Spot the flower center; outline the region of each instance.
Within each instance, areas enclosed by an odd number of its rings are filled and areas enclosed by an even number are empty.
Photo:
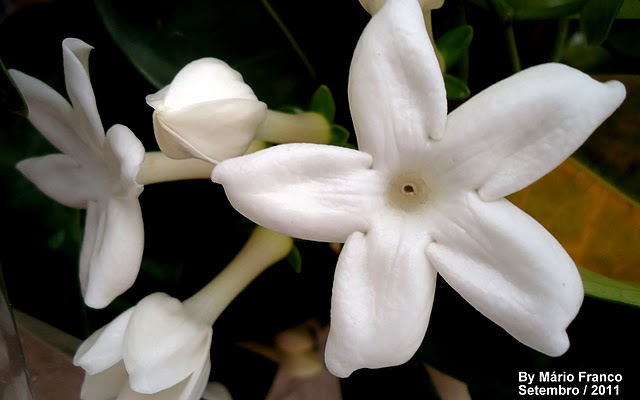
[[[388,191],[389,197],[389,201],[395,206],[407,211],[413,210],[427,203],[428,195],[428,188],[425,182],[420,176],[419,174],[411,172],[394,177],[390,182]]]

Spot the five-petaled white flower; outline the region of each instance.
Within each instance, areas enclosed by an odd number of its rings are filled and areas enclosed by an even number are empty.
[[[62,154],[55,154],[23,160],[16,167],[47,195],[66,206],[87,209],[84,235],[80,260],[80,281],[86,305],[97,308],[104,307],[133,284],[139,270],[143,250],[144,230],[138,197],[144,188],[135,181],[144,159],[145,151],[141,143],[127,127],[116,124],[105,133],[98,113],[88,70],[88,58],[92,47],[78,39],[68,38],[62,42],[66,87],[71,103],[43,82],[15,70],[9,72],[25,98],[29,111],[29,120]]]
[[[84,342],[78,350],[74,358],[74,363],[87,371],[81,393],[81,399],[148,399],[151,393],[154,400],[194,400],[199,399],[208,381],[210,369],[210,347],[212,335],[212,328],[210,323],[192,317],[189,309],[178,300],[163,293],[154,293],[141,300],[136,306],[126,311],[110,323],[97,331]]]
[[[257,127],[265,120],[267,113],[267,105],[258,100],[250,87],[244,83],[241,74],[222,61],[214,58],[202,58],[188,64],[181,69],[170,84],[154,94],[147,96],[147,103],[154,108],[153,121],[156,139],[163,153],[171,158],[181,159],[195,157],[213,163],[244,154],[256,134]]]
[[[212,181],[221,183],[235,208],[256,223],[290,236],[316,241],[345,242],[336,269],[332,296],[331,327],[324,357],[330,372],[344,378],[360,367],[376,368],[400,364],[412,357],[422,341],[429,322],[437,272],[471,304],[521,342],[551,356],[563,354],[570,345],[565,330],[579,310],[584,292],[576,267],[561,245],[538,223],[503,197],[530,185],[566,159],[623,101],[626,89],[618,82],[599,83],[581,72],[561,64],[545,64],[522,71],[481,92],[447,116],[446,92],[438,63],[426,31],[420,6],[417,0],[388,0],[366,27],[355,50],[350,71],[349,100],[360,151],[324,145],[286,144],[220,163],[212,172]]]

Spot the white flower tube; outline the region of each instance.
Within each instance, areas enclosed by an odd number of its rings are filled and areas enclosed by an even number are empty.
[[[212,58],[203,58],[187,64],[175,77],[171,84],[146,98],[148,104],[154,108],[153,119],[155,136],[161,150],[170,158],[181,159],[194,157],[213,163],[217,163],[225,159],[241,155],[246,151],[254,137],[258,126],[265,120],[267,105],[258,100],[250,87],[245,84],[240,74],[223,61]]]

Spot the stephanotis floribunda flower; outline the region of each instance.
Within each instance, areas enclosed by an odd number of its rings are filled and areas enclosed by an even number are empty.
[[[138,272],[143,251],[144,233],[142,217],[138,197],[144,188],[135,181],[144,159],[145,151],[141,143],[129,129],[122,125],[115,125],[105,134],[98,112],[88,70],[88,58],[92,47],[78,39],[68,38],[62,42],[66,86],[71,104],[61,95],[41,81],[15,70],[9,71],[25,99],[29,110],[29,120],[61,153],[26,159],[17,164],[17,168],[42,191],[50,197],[66,206],[87,209],[84,235],[80,260],[80,281],[86,305],[97,308],[104,307],[133,284]]]
[[[438,63],[426,31],[420,4],[415,0],[388,0],[366,27],[355,50],[350,71],[349,100],[360,151],[324,145],[286,144],[223,162],[213,170],[212,180],[222,184],[234,208],[258,224],[291,236],[316,241],[345,242],[336,267],[332,298],[331,325],[324,359],[331,373],[344,378],[360,367],[375,368],[400,364],[412,357],[422,341],[428,325],[438,273],[471,304],[521,342],[550,356],[563,354],[570,345],[565,330],[576,315],[583,300],[583,287],[575,265],[560,244],[538,223],[503,197],[528,186],[561,163],[619,106],[626,94],[620,82],[599,83],[581,72],[561,64],[546,64],[524,70],[486,89],[447,115],[446,93]]]
[[[250,87],[244,83],[241,74],[219,59],[211,58],[202,58],[188,64],[181,69],[170,84],[154,94],[147,96],[147,103],[154,108],[153,119],[155,136],[162,152],[171,158],[182,159],[194,157],[213,163],[232,157],[244,154],[253,140],[258,126],[266,119],[267,105],[258,100]]]
[[[359,0],[364,9],[372,15],[378,12],[385,2],[387,0]],[[439,9],[444,4],[444,0],[418,0],[423,12],[428,11],[435,9]]]
[[[245,245],[227,267],[199,292],[182,302],[164,293],[154,293],[144,298],[137,304],[97,331],[82,343],[74,358],[74,364],[82,367],[86,372],[81,394],[81,399],[94,400],[128,399],[133,400],[198,400],[205,390],[210,372],[210,348],[212,336],[212,325],[235,297],[265,269],[286,257],[293,245],[293,239],[257,226]]]

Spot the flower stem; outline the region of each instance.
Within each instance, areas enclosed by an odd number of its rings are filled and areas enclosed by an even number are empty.
[[[326,144],[330,142],[331,138],[331,124],[321,115],[314,112],[305,112],[297,114],[286,113],[272,110],[268,110],[265,122],[258,126],[257,133],[255,139],[273,143],[288,143],[301,142]]]
[[[144,185],[155,183],[191,179],[209,179],[214,166],[207,162],[197,159],[193,159],[177,160],[169,158],[161,152],[147,152],[141,169],[136,179],[139,184]]]
[[[512,66],[513,73],[516,73],[522,70],[520,59],[518,53],[512,21],[510,20],[505,23],[505,28],[504,32],[507,45]]]
[[[212,324],[237,295],[241,293],[252,281],[266,269],[286,257],[293,245],[293,239],[258,226],[254,230],[245,245],[231,262],[215,278],[196,294],[185,300],[183,304],[193,317],[201,321]]]

